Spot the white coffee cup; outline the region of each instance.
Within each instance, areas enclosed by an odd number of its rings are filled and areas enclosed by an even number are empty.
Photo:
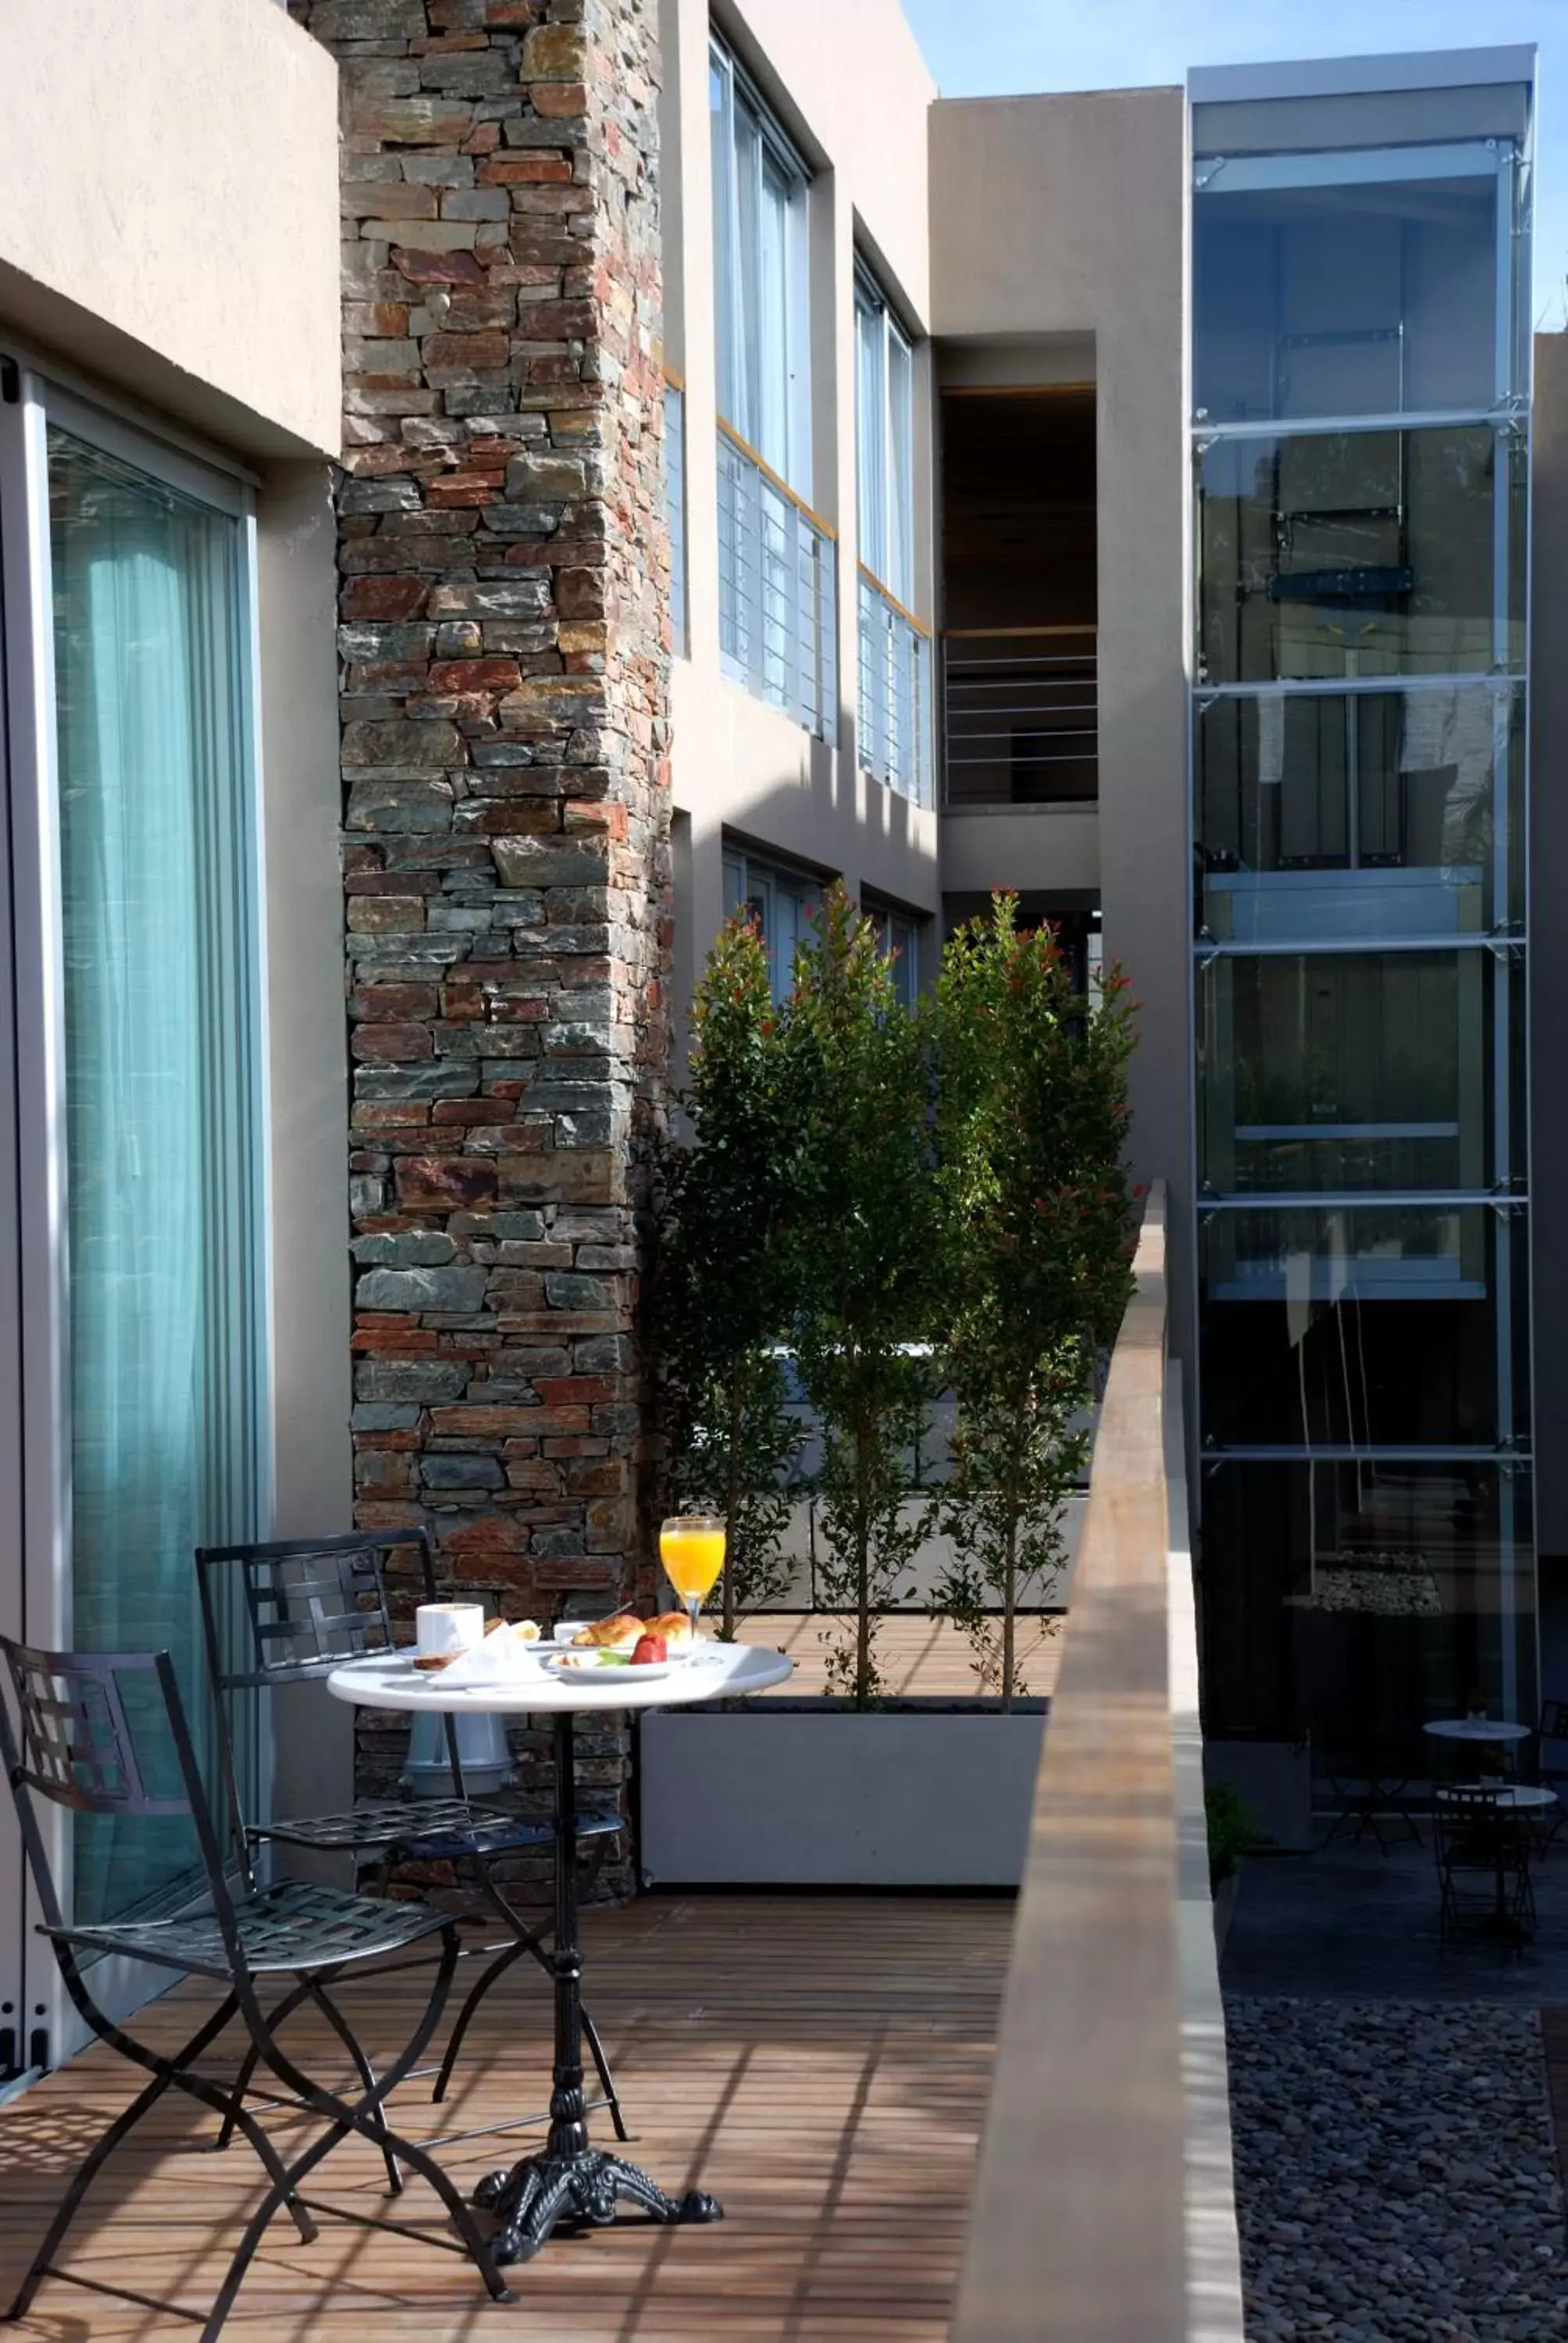
[[[417,1650],[421,1656],[430,1657],[468,1651],[485,1640],[485,1613],[481,1604],[453,1603],[419,1604],[416,1616]]]

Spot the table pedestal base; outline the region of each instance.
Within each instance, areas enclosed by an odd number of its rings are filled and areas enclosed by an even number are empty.
[[[722,2207],[713,2197],[696,2190],[678,2198],[670,2197],[639,2169],[618,2157],[585,2148],[570,2155],[553,2154],[548,2149],[511,2168],[488,2175],[475,2190],[474,2205],[497,2216],[490,2248],[498,2265],[531,2260],[559,2225],[602,2227],[614,2222],[618,2201],[635,2206],[661,2224],[704,2224],[722,2219]]]

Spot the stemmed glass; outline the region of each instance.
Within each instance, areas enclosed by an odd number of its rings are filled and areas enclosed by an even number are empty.
[[[726,1523],[722,1516],[695,1513],[670,1517],[662,1522],[659,1540],[661,1563],[671,1587],[687,1606],[690,1618],[693,1650],[697,1641],[699,1618],[702,1604],[715,1585],[724,1567],[726,1546]]]

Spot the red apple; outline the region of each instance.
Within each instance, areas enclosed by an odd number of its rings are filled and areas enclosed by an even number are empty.
[[[631,1665],[664,1663],[668,1658],[668,1648],[665,1637],[659,1634],[647,1633],[639,1637],[631,1653]]]

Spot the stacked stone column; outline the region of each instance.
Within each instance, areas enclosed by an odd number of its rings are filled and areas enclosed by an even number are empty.
[[[350,1190],[355,1279],[357,1517],[367,1527],[428,1523],[458,1584],[519,1614],[579,1597],[608,1607],[632,1592],[639,1553],[640,1394],[632,1162],[637,1131],[658,1111],[668,942],[668,555],[662,497],[655,0],[291,0],[292,13],[337,56],[343,83],[345,410],[339,529],[348,1001],[354,1090]]]

